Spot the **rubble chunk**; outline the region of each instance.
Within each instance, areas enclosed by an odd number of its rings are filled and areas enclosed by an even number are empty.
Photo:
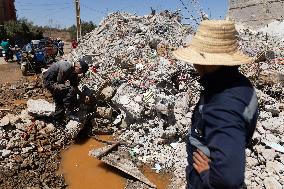
[[[35,116],[49,116],[53,113],[55,112],[55,104],[50,103],[45,100],[42,99],[36,100],[29,99],[27,102],[27,109],[29,113]]]

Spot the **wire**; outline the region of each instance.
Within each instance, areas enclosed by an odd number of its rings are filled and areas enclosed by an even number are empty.
[[[103,12],[99,10],[93,8],[81,3],[80,6],[90,10],[94,12],[95,12],[105,15],[105,12]]]
[[[69,7],[57,7],[53,8],[49,8],[39,9],[37,10],[49,11],[53,11],[66,10],[67,8],[71,8]],[[28,8],[24,9],[17,9],[17,11],[34,11],[36,10],[31,8]]]
[[[33,6],[31,7],[38,6],[46,6],[44,7],[48,6],[52,6],[67,5],[71,5],[71,3],[58,3],[50,4],[52,3],[42,4],[36,4],[32,3],[34,4],[18,4],[21,6]]]

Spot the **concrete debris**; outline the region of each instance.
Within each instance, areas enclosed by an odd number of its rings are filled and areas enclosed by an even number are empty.
[[[137,168],[136,164],[147,164],[159,170],[172,173],[170,188],[182,188],[186,182],[185,169],[187,165],[186,139],[191,122],[192,110],[199,99],[199,92],[202,88],[199,84],[197,75],[192,65],[176,60],[172,55],[172,50],[184,45],[187,40],[191,38],[190,30],[179,23],[174,13],[167,13],[144,16],[138,16],[125,13],[114,13],[107,16],[96,29],[82,38],[79,47],[71,53],[71,62],[83,57],[87,60],[91,68],[81,83],[80,88],[86,86],[94,92],[97,104],[93,109],[85,109],[77,119],[69,122],[64,131],[57,129],[46,120],[39,120],[38,116],[49,116],[54,110],[54,105],[42,100],[28,100],[28,111],[22,111],[25,107],[11,106],[19,115],[10,115],[0,110],[0,170],[5,170],[5,174],[0,173],[0,188],[2,177],[9,181],[10,189],[14,180],[18,178],[18,169],[23,177],[27,174],[29,178],[34,178],[33,171],[46,174],[46,183],[50,183],[49,188],[64,188],[64,179],[44,170],[40,164],[51,166],[50,159],[55,162],[59,162],[58,155],[61,147],[67,144],[70,140],[75,138],[87,121],[88,114],[92,114],[90,118],[92,133],[105,133],[112,132],[117,139],[128,145],[123,148],[127,155],[110,150],[115,146],[109,146],[100,152],[94,151],[89,154],[97,156],[103,155],[102,160],[149,185],[154,186]],[[241,66],[241,70],[255,85],[260,107],[258,124],[250,147],[246,151],[247,160],[245,178],[245,182],[248,188],[277,188],[284,185],[284,160],[282,149],[284,138],[284,98],[283,81],[284,65],[275,61],[283,57],[283,41],[278,37],[240,27],[239,32],[241,50],[252,56],[258,56],[258,64],[249,64]],[[0,91],[11,91],[15,98],[20,94],[24,99],[50,97],[39,87],[27,88],[31,85],[23,83],[23,85],[3,86]],[[20,179],[26,185],[19,183],[16,188],[24,188],[28,185],[26,180]],[[127,183],[130,185],[147,187],[132,180]],[[8,173],[12,168],[17,171],[10,178]],[[36,180],[41,181],[41,177],[37,175]],[[2,101],[8,100],[3,94]],[[52,179],[59,181],[53,185]],[[41,96],[32,96],[39,93]],[[46,187],[39,183],[40,187]]]
[[[105,88],[101,91],[102,96],[103,94],[104,100],[108,101],[111,100],[111,99],[113,96],[115,92],[114,88],[110,86],[109,86]]]
[[[49,116],[53,113],[55,112],[55,104],[50,103],[45,100],[41,99],[37,100],[33,100],[31,99],[27,101],[27,109],[29,113],[35,116]]]
[[[112,108],[101,107],[97,107],[97,112],[96,110],[97,116],[99,116],[101,118],[111,119],[112,117]]]
[[[276,143],[267,142],[266,145],[276,150],[277,151],[284,153],[284,147]]]
[[[104,156],[119,145],[119,142],[117,142],[111,145],[106,146],[101,148],[89,151],[89,156],[93,156],[99,159]]]
[[[236,1],[234,0],[230,0],[229,3],[228,18],[232,20],[235,20],[239,25],[239,23],[243,24],[247,27],[256,28],[262,27],[264,28],[268,27],[275,33],[282,33],[282,37],[283,35],[283,27],[279,26],[279,21],[282,21],[283,19],[284,14],[282,10],[283,8],[283,1],[277,1],[279,0],[274,1],[264,0],[240,0]],[[277,28],[275,27],[278,26]]]
[[[0,127],[0,178],[5,180],[5,182],[0,183],[0,187],[7,188],[4,186],[22,186],[19,188],[25,188],[26,186],[36,182],[26,178],[32,178],[36,180],[44,179],[44,182],[49,183],[47,188],[65,187],[64,178],[51,172],[56,172],[59,166],[60,160],[58,155],[63,146],[68,145],[64,132],[55,128],[52,123],[46,123],[46,121],[35,120],[36,118],[30,116],[24,117],[26,111],[23,111],[23,113],[19,115],[8,114],[5,118],[5,122],[4,127]],[[36,172],[43,173],[37,176]],[[10,178],[18,178],[15,180]],[[52,180],[56,182],[49,182]],[[40,185],[40,188],[44,186]],[[45,175],[44,178],[41,176]]]
[[[81,123],[83,122],[76,121],[74,120],[70,120],[67,124],[65,128],[65,130],[67,137],[69,137],[71,139],[75,139],[78,135],[80,131],[81,131],[84,126],[85,125]]]
[[[113,108],[113,116],[107,123],[118,127],[113,129],[118,139],[134,145],[137,152],[132,156],[140,162],[149,164],[153,167],[158,164],[162,170],[171,170],[173,174],[173,180],[176,186],[182,186],[185,182],[185,168],[187,164],[186,142],[184,140],[191,122],[191,114],[199,96],[200,86],[195,72],[192,66],[174,59],[171,53],[172,49],[182,46],[190,37],[190,33],[169,16],[158,14],[154,16],[147,16],[141,17],[123,13],[115,13],[110,15],[100,24],[98,28],[84,37],[78,49],[72,53],[74,58],[88,56],[89,63],[95,68],[96,72],[90,72],[83,84],[96,91],[100,99],[108,102],[104,109]],[[257,155],[252,152],[248,158],[251,162],[248,168],[248,176],[256,170],[263,173],[266,167],[259,167],[259,161],[276,160],[280,152],[262,149],[266,146],[263,142],[267,140],[281,144],[282,136],[278,134],[283,132],[276,122],[280,121],[283,110],[279,107],[284,96],[283,87],[283,79],[284,65],[275,63],[276,58],[283,57],[282,44],[277,36],[268,36],[264,33],[239,27],[240,45],[247,55],[255,56],[260,52],[265,52],[264,57],[257,66],[254,64],[241,66],[241,70],[246,75],[256,84],[261,110],[257,131],[254,137],[255,145],[254,147],[260,151]],[[263,182],[256,181],[257,176],[246,177],[248,186],[254,186],[256,182],[264,188]],[[98,112],[103,112],[100,107]],[[132,152],[133,146],[128,151]],[[276,155],[267,156],[272,153]]]
[[[267,178],[264,180],[264,184],[266,189],[281,189],[283,188],[281,184],[274,178],[273,177],[271,178]]]
[[[10,122],[10,120],[8,116],[3,117],[0,121],[0,127],[2,127],[7,126]]]
[[[121,152],[116,154],[112,153],[107,155],[101,158],[101,161],[120,170],[146,184],[153,188],[156,188],[156,186],[145,177],[140,171],[133,163],[132,161],[127,158],[121,158]]]

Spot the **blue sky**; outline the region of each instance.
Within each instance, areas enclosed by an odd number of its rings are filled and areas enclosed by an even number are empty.
[[[118,11],[123,11],[133,13],[137,13],[138,15],[142,15],[149,14],[150,10],[150,6],[157,10],[174,10],[181,9],[184,16],[188,18],[189,14],[183,7],[184,7],[179,0],[80,0],[81,8],[81,20],[86,21],[92,21],[95,23],[99,23],[108,13]],[[74,0],[16,0],[15,4],[17,11],[18,18],[24,17],[38,25],[46,25],[54,27],[58,27],[62,28],[67,27],[75,23],[75,15]],[[200,4],[196,5],[197,9],[201,8],[205,11],[210,15],[212,19],[217,19],[224,18],[227,12],[228,0],[199,0]],[[191,9],[190,13],[198,12],[191,8]],[[187,7],[192,7],[193,4],[186,4]],[[183,2],[188,3],[190,0],[182,0]]]

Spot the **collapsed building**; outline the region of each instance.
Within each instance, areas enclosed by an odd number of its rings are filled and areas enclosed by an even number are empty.
[[[4,23],[6,21],[12,20],[16,20],[16,11],[14,3],[14,0],[0,0],[0,24]]]
[[[237,22],[242,24],[246,26],[246,27],[257,28],[263,27],[270,23],[274,21],[283,21],[284,17],[284,11],[283,13],[284,5],[284,1],[282,0],[230,0],[229,2],[229,6],[228,17],[237,21]]]
[[[187,131],[190,127],[192,110],[198,99],[201,87],[197,81],[199,79],[192,65],[176,60],[172,54],[173,50],[184,45],[191,34],[188,29],[179,22],[175,13],[163,12],[155,15],[140,16],[124,13],[114,13],[107,16],[94,31],[88,34],[82,39],[78,48],[71,53],[71,60],[85,59],[91,67],[90,71],[80,85],[82,89],[87,88],[91,90],[96,99],[96,104],[93,108],[95,112],[89,116],[90,122],[89,126],[92,134],[110,133],[123,145],[118,148],[119,152],[108,152],[117,159],[126,159],[134,166],[148,164],[158,172],[172,172],[172,181],[169,188],[182,188],[185,184],[185,169],[187,165],[186,152]],[[69,144],[68,136],[65,131],[58,130],[46,120],[40,120],[34,115],[50,113],[45,109],[33,108],[33,102],[29,101],[29,108],[16,115],[8,114],[0,120],[0,157],[1,161],[0,186],[18,186],[64,187],[63,177],[55,175],[56,165],[51,165],[49,157],[58,164],[58,157],[59,149]],[[284,185],[283,130],[284,111],[283,98],[284,65],[271,59],[264,59],[261,63],[241,66],[241,71],[252,80],[256,87],[260,106],[260,114],[257,128],[251,145],[246,151],[247,159],[246,176],[245,181],[248,188],[280,188]],[[251,31],[244,30],[240,32],[241,46],[246,53],[254,56],[265,47],[280,49],[276,43],[277,37],[255,33]],[[20,86],[3,86],[3,90],[20,90],[27,100],[37,93],[43,98],[47,96],[37,84],[27,84],[22,91]],[[151,184],[146,185],[134,179],[129,179],[126,188],[151,188]],[[50,107],[49,111],[53,111],[53,106],[44,101],[39,103],[45,103],[44,107]],[[29,180],[23,180],[24,175],[29,175]],[[47,161],[45,169],[39,166]],[[283,56],[281,51],[277,52],[278,57]],[[263,44],[263,37],[267,43]]]

